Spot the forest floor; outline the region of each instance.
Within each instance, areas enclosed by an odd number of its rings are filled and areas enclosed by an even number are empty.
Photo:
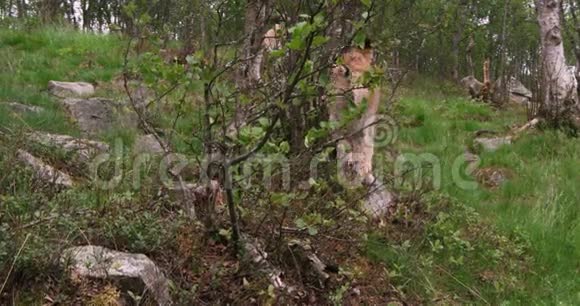
[[[400,154],[428,159],[419,162],[433,165],[425,173],[434,174],[435,179],[424,181],[421,188],[405,181],[400,188],[410,202],[420,196],[421,207],[399,211],[398,222],[369,230],[357,253],[369,271],[375,269],[372,277],[383,277],[388,286],[368,280],[378,296],[396,296],[390,301],[403,301],[412,304],[518,304],[580,305],[580,141],[559,131],[534,129],[526,132],[513,144],[488,153],[473,146],[474,134],[480,130],[490,130],[502,135],[527,121],[525,110],[517,107],[496,108],[468,100],[452,85],[422,77],[412,77],[405,83],[391,117],[397,119],[396,142],[389,148],[378,148],[377,155],[387,173]],[[177,301],[223,302],[226,295],[237,298],[273,298],[267,286],[255,288],[244,283],[234,290],[223,288],[234,282],[234,264],[218,241],[205,246],[206,241],[194,235],[195,227],[169,203],[151,197],[155,190],[148,184],[138,191],[130,189],[131,182],[116,190],[99,190],[88,183],[62,193],[47,192],[36,186],[28,171],[16,166],[14,156],[18,148],[24,147],[57,164],[66,157],[62,153],[30,146],[23,139],[23,132],[38,131],[79,136],[79,131],[45,89],[49,80],[81,81],[108,84],[121,72],[124,41],[114,36],[89,35],[58,29],[31,31],[0,30],[0,209],[0,301],[11,301],[18,305],[69,302],[74,298],[96,299],[112,289],[106,286],[73,291],[55,264],[62,249],[73,245],[96,244],[128,252],[144,253],[156,261],[177,285],[173,289]],[[468,150],[480,157],[481,164],[472,177],[456,176],[457,164]],[[350,280],[326,294],[328,303],[341,304],[355,282],[345,273]],[[2,102],[14,102],[43,107],[43,112],[16,115]],[[118,128],[100,138],[112,145],[117,137],[131,143],[136,131]],[[97,96],[115,96],[107,85],[97,86]],[[499,172],[503,179],[499,184],[490,176]],[[187,135],[189,126],[177,125]],[[207,261],[222,262],[218,268]]]

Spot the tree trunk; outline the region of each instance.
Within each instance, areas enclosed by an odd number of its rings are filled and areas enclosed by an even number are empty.
[[[507,52],[506,48],[507,32],[507,23],[510,0],[505,0],[504,5],[504,14],[502,22],[502,29],[500,41],[501,41],[501,49],[499,69],[499,76],[496,75],[496,80],[501,78],[504,82],[501,82],[501,88],[495,88],[496,91],[500,90],[499,101],[493,101],[499,104],[503,104],[507,101],[509,96],[508,92],[508,85],[510,78],[508,77],[506,68],[507,64]]]
[[[245,20],[244,33],[245,37],[242,52],[242,58],[245,62],[241,65],[241,69],[238,81],[238,86],[242,88],[247,88],[257,83],[261,78],[260,72],[261,58],[260,54],[261,52],[262,39],[266,20],[266,13],[269,2],[269,0],[247,0],[245,11]]]
[[[560,0],[536,0],[537,17],[540,29],[542,48],[542,95],[541,99],[542,105],[542,113],[551,123],[560,124],[567,117],[571,114],[571,109],[577,109],[577,86],[576,79],[568,69],[565,57],[560,16],[561,11]]]
[[[246,93],[249,89],[257,84],[261,79],[260,71],[263,57],[263,52],[262,43],[266,19],[266,13],[268,10],[270,0],[247,0],[245,11],[244,32],[244,39],[240,58],[242,61],[237,73],[236,82],[237,87],[242,94]],[[242,127],[246,124],[248,114],[248,110],[239,104],[239,99],[237,99],[235,113],[233,122],[227,127],[227,135],[232,136]]]
[[[475,41],[473,35],[473,33],[470,38],[470,41],[468,46],[466,50],[466,58],[469,71],[469,76],[475,76],[475,69],[473,61],[473,55],[472,57],[474,46],[475,48]]]
[[[18,18],[25,18],[27,15],[27,6],[25,0],[17,0],[17,8]]]
[[[8,7],[7,12],[8,17],[12,17],[13,4],[13,0],[10,0],[9,3]]]
[[[82,21],[83,27],[85,30],[89,30],[91,26],[91,18],[90,5],[89,0],[81,0],[82,17]]]
[[[493,90],[491,80],[491,71],[490,67],[491,63],[490,59],[486,59],[484,62],[483,71],[483,87],[480,94],[482,101],[487,102],[489,102]]]
[[[206,13],[207,11],[204,5],[203,1],[201,1],[199,7],[199,16],[200,20],[199,24],[200,38],[199,46],[200,44],[200,49],[206,51],[209,45],[207,38],[207,19]]]
[[[58,0],[44,0],[40,3],[41,11],[41,18],[44,24],[45,23],[52,23],[56,21],[57,21],[60,8],[60,1]]]
[[[68,6],[68,16],[69,22],[71,22],[74,26],[76,29],[78,26],[77,19],[75,15],[75,13],[74,6],[76,1],[74,0],[70,0]]]
[[[459,56],[459,47],[464,31],[466,20],[466,15],[468,3],[468,0],[460,0],[459,7],[457,8],[456,17],[458,20],[457,29],[453,37],[452,44],[453,68],[452,75],[454,80],[459,80],[460,69]]]
[[[578,15],[577,13],[578,5],[576,0],[570,0],[570,11],[572,16],[573,26],[575,30],[575,33],[571,35],[574,49],[574,53],[576,58],[576,72],[575,76],[578,84],[580,81],[580,24],[578,21]],[[580,87],[577,86],[577,93],[580,97]]]

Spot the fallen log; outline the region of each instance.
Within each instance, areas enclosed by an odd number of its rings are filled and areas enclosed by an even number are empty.
[[[264,251],[258,240],[246,237],[243,237],[241,242],[243,254],[242,255],[242,261],[253,265],[261,273],[265,274],[274,288],[278,290],[284,290],[290,293],[295,290],[291,287],[287,286],[282,279],[283,272],[279,269],[273,266],[268,260],[268,253]]]
[[[293,240],[288,243],[287,248],[288,252],[287,257],[290,257],[296,268],[303,275],[307,273],[314,275],[318,281],[321,288],[324,288],[331,276],[327,272],[328,266],[315,254],[310,242],[299,240]]]

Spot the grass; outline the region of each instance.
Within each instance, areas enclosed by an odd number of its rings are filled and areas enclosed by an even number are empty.
[[[477,152],[481,159],[481,168],[503,169],[510,173],[509,181],[493,189],[480,185],[475,189],[460,188],[453,174],[454,164],[461,159],[472,142],[474,132],[483,129],[506,133],[512,126],[526,123],[525,111],[515,108],[499,110],[464,99],[454,86],[419,77],[409,85],[395,111],[399,126],[396,148],[400,153],[429,154],[436,156],[441,166],[441,186],[418,201],[413,192],[403,199],[409,201],[408,211],[401,211],[396,222],[369,233],[365,253],[369,258],[384,265],[390,282],[403,300],[429,304],[558,304],[569,305],[580,304],[580,219],[578,214],[580,199],[580,141],[557,131],[529,131],[514,144],[494,152]],[[101,190],[90,184],[62,193],[40,192],[26,169],[14,168],[14,147],[0,146],[0,270],[21,245],[28,232],[33,234],[17,263],[16,271],[27,271],[15,276],[21,283],[34,282],[29,275],[39,275],[38,279],[57,279],[53,257],[62,248],[89,242],[127,251],[142,252],[161,260],[169,271],[182,271],[182,264],[166,255],[180,250],[189,254],[197,238],[188,236],[197,231],[180,214],[170,212],[180,209],[162,199],[157,199],[155,182],[146,182],[138,192],[124,185],[114,190]],[[20,128],[79,136],[79,132],[45,90],[49,80],[80,81],[103,83],[112,80],[121,70],[123,45],[118,37],[84,34],[69,30],[47,28],[28,32],[0,29],[0,66],[7,68],[0,76],[0,131],[9,130],[16,136]],[[181,153],[200,145],[191,143],[190,131],[196,120],[186,117],[175,124],[182,136],[173,143]],[[3,101],[42,106],[46,110],[38,114],[17,115],[7,111]],[[116,138],[132,144],[135,135],[131,130],[109,131],[101,137],[114,146]],[[64,284],[51,282],[49,292],[63,293]],[[185,108],[186,113],[195,113],[194,103],[187,102]],[[465,173],[460,178],[470,182],[475,178]],[[103,86],[98,95],[112,95]],[[166,125],[171,125],[171,118],[158,118]],[[43,287],[37,292],[39,301],[44,297]],[[192,255],[193,259],[201,261],[201,253]],[[182,285],[192,286],[187,280]]]
[[[400,103],[397,117],[402,119],[398,146],[402,153],[431,153],[438,157],[442,167],[442,187],[437,193],[476,210],[481,219],[499,229],[495,237],[487,237],[483,240],[493,240],[499,237],[513,237],[526,242],[531,266],[523,272],[526,276],[516,282],[524,287],[501,293],[495,285],[491,285],[473,277],[475,272],[484,271],[489,261],[488,257],[468,256],[475,269],[461,265],[457,266],[447,265],[450,271],[459,275],[438,278],[431,275],[421,277],[412,273],[409,279],[419,280],[420,288],[409,289],[410,292],[425,294],[428,288],[447,293],[464,291],[480,302],[522,304],[556,304],[571,305],[580,303],[580,218],[579,214],[580,192],[580,141],[576,138],[571,138],[558,131],[529,131],[514,144],[494,152],[478,152],[482,162],[480,168],[506,169],[511,175],[509,181],[497,188],[490,189],[480,184],[476,190],[466,190],[459,187],[452,175],[454,161],[463,154],[471,142],[476,130],[493,130],[505,135],[512,125],[523,125],[526,121],[525,111],[515,108],[497,110],[485,105],[472,102],[436,87],[441,85],[420,79],[415,85],[413,94],[407,94]],[[390,246],[375,242],[370,249],[372,255],[387,262],[393,258],[388,251],[382,250]],[[429,254],[430,250],[421,249],[410,251],[398,255],[416,258]],[[444,288],[451,283],[457,283],[456,278],[460,278],[462,284],[456,291]],[[470,224],[460,222],[455,229],[469,232]],[[455,218],[465,218],[459,209],[448,212]],[[483,247],[484,242],[466,239],[476,247]],[[504,267],[495,264],[495,269],[498,273]],[[518,255],[506,261],[518,262]],[[474,295],[471,288],[478,288],[478,293]],[[508,279],[503,279],[501,285],[507,285]],[[467,272],[473,275],[460,275]],[[499,248],[501,252],[510,251]],[[508,246],[514,248],[517,244]]]
[[[31,129],[57,133],[78,134],[74,127],[64,115],[62,111],[46,91],[48,81],[53,80],[68,81],[103,82],[108,81],[121,71],[121,49],[120,40],[114,36],[91,35],[65,29],[48,27],[41,30],[23,31],[0,29],[0,64],[4,69],[0,77],[0,102],[15,102],[44,107],[45,111],[39,114],[34,114],[23,116],[12,115],[3,109],[0,113],[0,119],[4,126],[24,127]]]

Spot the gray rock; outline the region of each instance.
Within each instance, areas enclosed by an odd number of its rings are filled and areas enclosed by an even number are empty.
[[[176,181],[172,185],[174,186],[167,186],[170,199],[178,203],[182,206],[186,216],[192,219],[199,219],[205,224],[206,228],[212,228],[215,223],[216,216],[223,215],[225,207],[223,204],[224,202],[222,191],[218,182],[216,181],[212,181],[207,184],[194,184]]]
[[[394,194],[390,192],[384,184],[380,180],[376,179],[373,175],[369,175],[365,180],[363,184],[369,189],[369,191],[364,203],[364,210],[366,214],[370,217],[374,219],[379,219],[383,217],[388,216],[392,207],[396,204],[396,198]]]
[[[17,155],[18,160],[19,160],[34,171],[36,176],[41,180],[49,184],[67,188],[71,188],[74,184],[72,178],[67,174],[58,170],[47,164],[42,161],[42,160],[23,150],[18,150]]]
[[[524,106],[530,103],[530,98],[513,94],[510,94],[510,101],[518,105],[524,105]]]
[[[464,153],[464,157],[465,161],[471,164],[471,163],[475,163],[479,161],[479,156],[468,151],[467,151]]]
[[[468,76],[459,81],[462,87],[471,97],[471,98],[476,99],[481,93],[481,91],[484,86],[484,84],[478,80],[473,76]]]
[[[523,85],[520,81],[513,77],[511,77],[509,81],[506,85],[506,89],[509,93],[510,101],[517,104],[525,105],[531,101],[533,94],[530,90]],[[495,90],[494,95],[494,100],[498,102],[501,98],[501,91],[503,87],[503,78],[499,78],[494,85]]]
[[[127,82],[127,86],[132,97],[136,107],[145,112],[147,104],[155,97],[155,92],[142,83],[144,82],[139,80],[129,79]],[[113,88],[120,92],[126,96],[125,82],[122,76],[120,76],[113,80],[112,83]],[[154,103],[158,105],[161,103]]]
[[[40,113],[45,110],[44,109],[44,108],[37,106],[27,105],[15,102],[9,102],[5,104],[13,111],[21,114],[28,113]]]
[[[120,252],[97,246],[88,245],[88,246],[73,247],[65,250],[60,259],[62,265],[70,270],[71,275],[78,276],[105,279],[117,279],[133,281],[145,288],[156,300],[158,305],[171,305],[172,303],[169,291],[169,283],[165,276],[155,263],[146,256],[142,254],[135,254]]]
[[[473,143],[477,146],[479,146],[485,150],[485,151],[492,152],[499,150],[502,147],[506,145],[511,145],[512,143],[512,138],[510,137],[499,137],[495,138],[476,138]]]
[[[161,155],[165,153],[163,148],[157,140],[154,135],[142,135],[137,137],[133,146],[133,154],[141,154],[146,153],[144,154]]]
[[[53,81],[49,81],[48,85],[48,89],[50,93],[56,96],[62,98],[79,97],[89,97],[95,94],[95,89],[93,85],[89,83],[83,82],[67,82]]]
[[[61,102],[84,135],[94,136],[110,129],[115,126],[131,128],[136,126],[135,117],[130,113],[126,113],[122,105],[111,100],[100,98],[83,99],[67,98]]]
[[[38,132],[33,132],[28,135],[30,140],[45,146],[58,148],[68,153],[76,153],[78,156],[81,162],[90,162],[91,159],[98,154],[106,152],[109,150],[109,145],[101,142],[85,139],[81,139],[66,135],[61,135]]]

